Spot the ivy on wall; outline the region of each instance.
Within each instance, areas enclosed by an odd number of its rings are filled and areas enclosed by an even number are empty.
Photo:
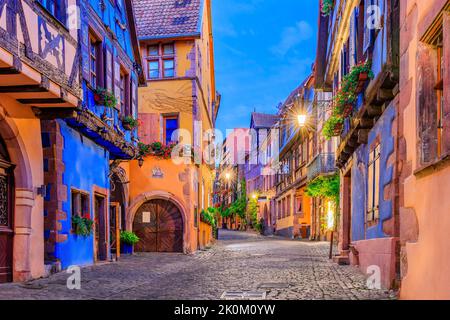
[[[333,200],[336,204],[339,203],[340,195],[340,177],[338,173],[334,174],[336,175],[331,176],[319,177],[310,182],[307,186],[306,191],[307,194],[312,197],[327,198]]]

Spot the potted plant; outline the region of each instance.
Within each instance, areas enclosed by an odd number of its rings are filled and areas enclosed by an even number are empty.
[[[100,88],[95,89],[94,94],[94,100],[97,105],[102,105],[109,108],[113,108],[117,106],[118,102],[118,100],[114,94],[114,93],[110,92],[104,88],[98,87]]]
[[[122,231],[120,235],[121,247],[121,253],[124,254],[133,254],[134,249],[134,245],[140,241],[140,239],[134,232],[126,231]]]
[[[125,130],[131,131],[139,126],[139,123],[137,119],[135,119],[131,116],[127,116],[122,119],[122,124]]]
[[[82,217],[78,215],[73,215],[72,218],[73,231],[76,235],[86,237],[90,236],[92,233],[94,221],[91,220],[87,217]]]

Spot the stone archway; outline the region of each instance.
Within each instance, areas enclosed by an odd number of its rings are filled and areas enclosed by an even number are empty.
[[[31,278],[31,263],[30,259],[31,255],[32,211],[34,204],[35,197],[33,187],[33,180],[31,167],[25,146],[15,122],[9,118],[4,107],[0,103],[0,134],[5,144],[11,163],[15,166],[14,173],[14,193],[13,197],[14,201],[12,214],[14,235],[13,240],[13,281],[24,281]]]
[[[127,212],[127,230],[133,230],[133,223],[137,214],[139,210],[144,204],[149,202],[153,200],[163,200],[171,202],[179,211],[181,215],[182,220],[183,248],[183,253],[188,253],[192,251],[189,245],[190,241],[190,232],[188,226],[188,221],[187,211],[184,206],[182,202],[174,195],[170,193],[163,191],[154,191],[150,192],[144,193],[135,198],[130,205]]]

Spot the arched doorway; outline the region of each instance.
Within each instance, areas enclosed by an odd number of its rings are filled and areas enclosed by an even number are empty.
[[[13,262],[13,237],[14,233],[13,228],[13,222],[14,184],[14,179],[13,174],[14,166],[11,162],[5,145],[3,139],[0,138],[0,283],[12,281],[13,272],[12,268]]]
[[[112,254],[116,254],[115,255],[117,259],[120,255],[120,248],[119,241],[121,231],[125,230],[126,226],[126,199],[123,179],[115,172],[110,179],[110,225],[110,246]]]
[[[144,203],[137,211],[133,223],[133,230],[141,240],[135,247],[135,252],[183,252],[183,219],[180,210],[175,203],[169,200],[161,199],[154,199]]]

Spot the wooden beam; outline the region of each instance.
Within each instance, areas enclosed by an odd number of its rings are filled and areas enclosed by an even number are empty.
[[[0,68],[0,75],[15,75],[20,73],[20,71],[19,71],[14,68]]]
[[[393,90],[391,89],[379,89],[377,93],[377,100],[381,102],[389,101],[393,99],[394,97]]]
[[[0,86],[0,93],[31,93],[36,92],[34,93],[42,92],[46,92],[47,90],[41,86],[39,85],[18,85],[16,86]]]
[[[60,98],[37,98],[35,99],[18,99],[17,101],[23,104],[29,105],[38,104],[45,104],[49,105],[52,104],[58,104],[67,103],[66,101]]]
[[[359,128],[365,129],[369,129],[373,128],[374,124],[374,122],[373,118],[361,118],[359,124]]]
[[[362,129],[358,130],[358,143],[362,144],[366,144],[368,143],[368,139],[369,133],[370,131],[365,129]]]
[[[368,105],[366,109],[367,110],[367,114],[371,117],[378,117],[382,115],[382,111],[381,106],[369,105]]]
[[[41,108],[33,107],[32,109],[35,114],[39,119],[44,120],[64,119],[71,118],[76,118],[77,116],[76,108]]]

